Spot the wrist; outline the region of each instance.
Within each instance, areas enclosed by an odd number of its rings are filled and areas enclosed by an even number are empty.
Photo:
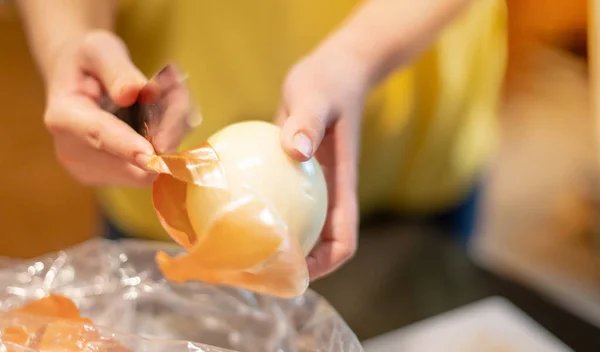
[[[357,41],[343,33],[338,32],[325,40],[312,52],[311,56],[318,59],[317,61],[333,63],[335,69],[343,69],[352,74],[352,80],[356,87],[364,91],[365,95],[378,81],[378,69],[376,64],[372,58],[364,53]]]
[[[392,68],[388,59],[384,48],[378,47],[372,38],[367,38],[366,33],[355,28],[345,27],[339,30],[326,40],[318,50],[329,51],[333,55],[339,59],[348,60],[352,62],[357,71],[356,73],[367,89],[371,89],[381,81]]]

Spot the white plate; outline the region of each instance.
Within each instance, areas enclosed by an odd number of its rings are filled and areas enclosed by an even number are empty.
[[[574,352],[545,330],[506,299],[499,297],[492,297],[400,329],[366,341],[363,344],[366,352],[519,352]]]

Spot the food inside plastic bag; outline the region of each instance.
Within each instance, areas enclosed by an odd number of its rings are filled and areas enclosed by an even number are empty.
[[[281,299],[240,290],[194,282],[183,284],[173,284],[165,280],[156,266],[154,258],[158,249],[175,257],[181,250],[179,246],[132,240],[116,242],[97,239],[68,250],[30,261],[13,261],[0,259],[0,351],[102,351],[123,352],[127,351],[168,352],[364,352],[356,337],[331,306],[317,294],[309,290],[299,298]]]
[[[31,301],[20,307],[11,310],[10,313],[23,314],[70,320],[75,321],[79,321],[85,323],[91,323],[91,320],[82,317],[75,303],[66,297],[61,295],[51,294],[50,295],[38,300]]]
[[[98,351],[128,352],[126,348],[111,340],[104,340],[93,325],[91,319],[83,318],[74,302],[61,295],[51,294],[46,297],[28,302],[22,306],[3,314],[3,318],[12,317],[16,325],[8,326],[0,330],[0,341],[6,346],[8,351],[17,351],[21,346],[44,352],[57,351],[83,351],[92,349]]]

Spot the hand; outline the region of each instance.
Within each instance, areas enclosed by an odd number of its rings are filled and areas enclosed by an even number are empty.
[[[47,79],[48,103],[44,119],[46,126],[54,138],[55,150],[59,161],[76,179],[83,183],[95,186],[147,186],[154,180],[155,174],[147,169],[147,164],[154,152],[154,147],[143,137],[114,115],[102,109],[101,105],[107,93],[113,103],[121,107],[126,107],[143,98],[147,79],[132,63],[125,45],[115,34],[103,31],[94,31],[65,44],[55,59]],[[170,145],[178,145],[170,141],[164,141]]]
[[[283,100],[276,120],[282,128],[282,146],[294,160],[305,161],[315,155],[323,167],[329,192],[329,205],[326,223],[319,242],[307,259],[311,281],[330,273],[353,256],[357,248],[357,238],[359,218],[357,196],[357,167],[362,109],[368,80],[363,79],[361,63],[349,55],[345,57],[335,50],[321,49],[301,61],[292,68],[285,81],[283,89]]]

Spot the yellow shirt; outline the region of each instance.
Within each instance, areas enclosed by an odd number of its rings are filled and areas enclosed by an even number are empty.
[[[435,211],[452,204],[464,196],[481,170],[495,141],[496,117],[506,58],[506,11],[502,0],[477,0],[443,32],[428,52],[412,65],[393,75],[372,93],[366,106],[360,167],[360,200],[363,211],[384,207],[402,211]],[[289,67],[307,53],[346,17],[357,4],[356,0],[309,1],[305,0],[143,0],[122,2],[118,32],[128,44],[134,61],[146,74],[151,75],[168,61],[177,62],[189,76],[189,85],[204,116],[203,125],[189,135],[182,145],[183,149],[193,146],[224,126],[246,119],[272,120],[277,106],[282,82]],[[153,239],[168,239],[154,215],[149,189],[106,188],[99,192],[101,202],[108,216],[124,231]]]

